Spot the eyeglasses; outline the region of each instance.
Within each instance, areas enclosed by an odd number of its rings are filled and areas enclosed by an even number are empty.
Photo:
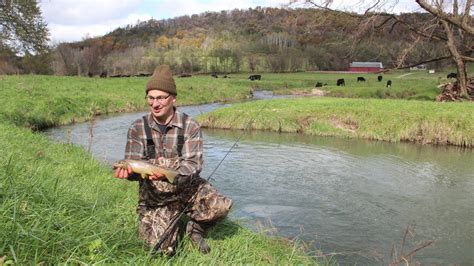
[[[170,94],[166,95],[168,96],[159,96],[155,97],[148,95],[145,97],[148,101],[148,102],[152,103],[156,100],[160,103],[165,103],[167,99],[172,95]]]

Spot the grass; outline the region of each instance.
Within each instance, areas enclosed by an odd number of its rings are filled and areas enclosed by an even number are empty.
[[[334,136],[388,141],[392,142],[411,141],[426,144],[446,144],[467,147],[474,147],[474,107],[471,102],[457,103],[441,103],[421,101],[366,99],[350,99],[306,97],[302,98],[280,99],[267,100],[237,104],[202,115],[199,119],[203,127],[234,129],[251,129],[298,133],[323,136]],[[252,125],[248,125],[249,121],[253,121]]]
[[[0,121],[7,121],[16,125],[39,129],[88,120],[95,114],[105,114],[119,112],[127,112],[145,109],[144,94],[144,88],[148,78],[113,78],[103,79],[97,78],[45,76],[26,75],[24,76],[0,76]],[[445,72],[432,75],[421,72],[407,72],[398,71],[388,74],[384,74],[384,80],[391,79],[394,85],[389,89],[385,88],[385,83],[376,81],[377,74],[341,74],[313,73],[307,72],[283,74],[279,73],[268,73],[262,74],[262,81],[251,81],[247,79],[248,74],[232,74],[230,79],[220,78],[216,79],[206,75],[196,75],[190,78],[175,78],[178,89],[178,103],[182,105],[197,104],[216,102],[237,101],[249,98],[253,90],[271,90],[278,94],[293,94],[310,93],[316,82],[328,83],[322,89],[330,96],[357,98],[394,98],[401,99],[434,100],[439,91],[435,85],[447,81]],[[334,85],[337,78],[344,78],[346,82],[346,87],[338,87]],[[356,82],[357,76],[364,76],[368,82]]]
[[[12,123],[19,126],[39,129],[89,120],[95,114],[105,114],[119,112],[129,112],[145,109],[144,90],[147,79],[143,78],[102,79],[98,78],[70,77],[40,76],[29,75],[25,76],[6,76],[0,77],[0,121]],[[246,99],[250,94],[250,89],[244,85],[238,85],[222,84],[217,80],[202,76],[191,79],[177,79],[179,103],[183,105]]]

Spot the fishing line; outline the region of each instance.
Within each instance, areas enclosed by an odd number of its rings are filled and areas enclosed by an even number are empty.
[[[153,256],[157,253],[161,246],[164,242],[169,236],[169,235],[174,229],[178,222],[181,218],[188,210],[191,205],[191,203],[196,195],[197,191],[188,202],[184,209],[178,214],[173,218],[169,226],[165,230],[162,235],[159,241],[155,245],[150,255]],[[265,103],[258,111],[255,117],[252,118],[244,129],[242,133],[236,140],[223,157],[218,164],[207,178],[206,181],[209,181],[214,174],[224,161],[233,149],[245,134],[261,112],[267,105],[273,97],[273,93],[271,98],[265,102]]]

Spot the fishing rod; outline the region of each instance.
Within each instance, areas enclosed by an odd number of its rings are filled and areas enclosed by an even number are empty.
[[[175,228],[181,218],[189,209],[194,198],[197,194],[197,191],[196,191],[183,210],[174,217],[171,221],[170,225],[166,228],[158,242],[155,245],[152,250],[150,255],[153,256],[157,253],[161,246]],[[258,111],[255,117],[252,118],[244,129],[242,133],[236,140],[223,157],[218,164],[207,178],[206,181],[209,181],[214,174],[224,161],[233,149],[245,134],[250,127],[264,108],[265,108],[269,101],[267,101]],[[270,99],[270,101],[273,97],[273,93]]]

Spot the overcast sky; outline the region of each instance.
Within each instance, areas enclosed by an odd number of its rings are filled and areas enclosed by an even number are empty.
[[[223,0],[40,0],[40,6],[50,31],[50,38],[52,42],[62,42],[77,41],[82,39],[86,36],[93,37],[103,35],[119,27],[129,24],[135,24],[139,21],[145,21],[153,18],[159,20],[185,15],[199,14],[208,11],[218,11],[225,10],[254,8],[258,6],[265,7],[281,7],[288,4],[289,0],[233,0],[229,1]],[[395,12],[404,12],[412,10],[416,10],[414,0],[398,0],[399,4],[394,8]],[[362,0],[335,0],[335,6],[342,7],[350,3],[353,7]],[[365,1],[369,3],[372,1]]]

